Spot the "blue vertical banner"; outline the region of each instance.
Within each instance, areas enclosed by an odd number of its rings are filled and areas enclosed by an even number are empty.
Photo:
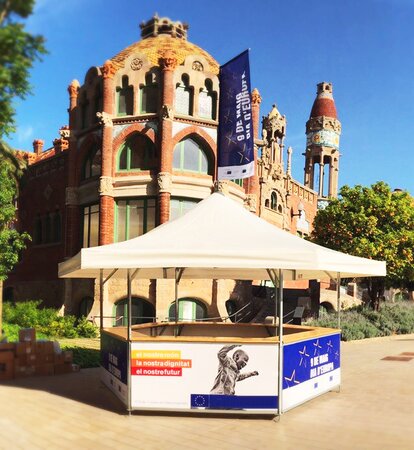
[[[251,92],[249,58],[249,52],[247,50],[220,67],[220,90],[219,113],[218,142],[218,179],[238,179],[251,177],[254,173],[254,154],[253,127],[251,105]]]

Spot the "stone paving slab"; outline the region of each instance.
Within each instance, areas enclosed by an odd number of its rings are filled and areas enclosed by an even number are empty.
[[[340,393],[330,392],[288,412],[277,422],[268,418],[221,416],[202,416],[138,413],[128,416],[115,396],[99,382],[99,369],[86,369],[78,373],[57,376],[20,379],[0,384],[0,449],[114,449],[221,449],[303,449],[408,450],[414,448],[414,360],[383,360],[388,356],[403,356],[414,352],[414,334],[342,343],[342,384]]]

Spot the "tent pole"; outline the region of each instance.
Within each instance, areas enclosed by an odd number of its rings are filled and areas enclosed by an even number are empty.
[[[177,325],[178,319],[179,310],[178,303],[178,275],[179,269],[177,268],[175,268],[175,321]]]
[[[283,287],[284,283],[283,278],[283,271],[279,268],[279,282],[278,301],[279,305],[278,309],[279,313],[279,353],[278,370],[279,374],[278,391],[278,415],[281,416],[283,412],[283,403],[282,399],[283,389],[283,373],[284,369],[283,352]]]
[[[336,284],[337,286],[337,310],[338,318],[337,316],[338,324],[338,329],[340,329],[340,311],[341,307],[340,302],[340,274],[338,271],[337,276]]]
[[[127,271],[127,328],[128,326],[127,334],[127,338],[129,342],[131,338],[131,331],[132,319],[131,315],[132,305],[131,282],[131,273],[129,268]]]
[[[131,315],[132,309],[131,279],[131,273],[129,268],[127,271],[127,298],[128,296],[127,305],[127,350],[128,348],[127,355],[127,409],[130,414],[131,412],[131,388],[132,390],[131,383],[131,329],[132,319]]]
[[[103,269],[100,269],[100,279],[99,277],[100,283],[100,290],[99,294],[100,302],[100,331],[104,330],[103,329],[103,283]]]
[[[266,269],[270,279],[274,285],[274,292],[275,296],[274,300],[275,304],[275,312],[273,321],[273,325],[277,328],[277,316],[278,306],[277,308],[278,296],[277,277],[275,271],[272,269]],[[276,330],[275,333],[276,335]]]

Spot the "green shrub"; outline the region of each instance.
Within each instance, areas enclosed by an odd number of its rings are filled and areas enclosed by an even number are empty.
[[[98,333],[98,328],[94,325],[88,322],[84,317],[78,320],[75,316],[61,316],[58,310],[53,308],[41,308],[41,301],[28,301],[14,304],[6,302],[3,307],[3,317],[5,334],[10,341],[18,339],[18,328],[36,328],[38,337],[64,337],[68,338],[85,337],[97,337]]]
[[[98,349],[79,347],[78,346],[62,345],[62,350],[69,350],[73,352],[73,362],[80,365],[81,368],[99,367],[100,363],[100,350]]]
[[[90,322],[83,315],[78,321],[76,326],[76,330],[78,334],[79,337],[91,338],[98,337],[99,334],[97,326]]]
[[[401,334],[414,333],[414,304],[407,302],[398,302],[396,303],[383,303],[379,311],[375,311],[364,306],[360,306],[341,312],[341,322],[342,340],[347,341],[396,334]],[[311,319],[305,323],[313,326],[337,328],[337,313],[329,313],[323,312],[318,319]]]
[[[19,331],[20,327],[18,325],[12,324],[5,322],[3,322],[2,326],[4,333],[5,336],[9,342],[18,341],[19,335]]]
[[[73,316],[58,316],[52,320],[46,327],[39,327],[39,330],[49,334],[50,336],[57,337],[61,337],[74,338],[78,336],[76,331],[75,324],[76,318]]]

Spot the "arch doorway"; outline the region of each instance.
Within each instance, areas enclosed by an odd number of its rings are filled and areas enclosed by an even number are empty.
[[[154,305],[142,298],[134,297],[131,300],[132,306],[132,310],[131,321],[132,325],[145,323],[152,322],[155,317],[155,309]],[[128,299],[125,298],[118,301],[114,304],[114,309],[113,314],[114,318],[114,322],[113,326],[128,326],[128,318],[127,309]]]

